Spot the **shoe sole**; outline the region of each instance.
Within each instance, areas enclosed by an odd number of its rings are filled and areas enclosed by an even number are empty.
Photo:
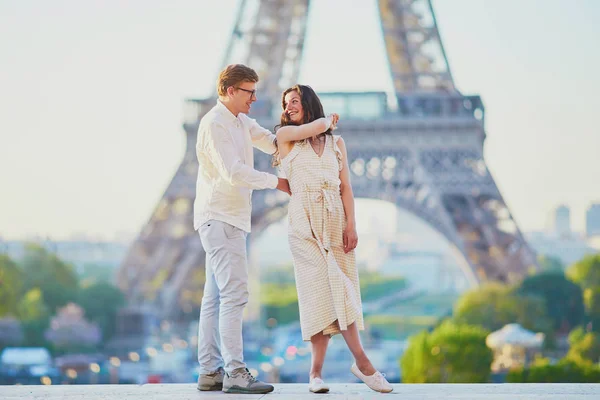
[[[320,388],[316,390],[314,390],[311,388],[309,388],[309,391],[313,393],[325,393],[329,392],[330,389],[328,388]]]
[[[223,385],[222,384],[208,385],[204,384],[206,385],[198,385],[197,389],[200,391],[221,391],[223,387]]]
[[[274,386],[267,389],[250,389],[244,388],[237,386],[233,386],[229,388],[224,388],[222,389],[224,393],[245,394],[264,394],[272,392],[274,390]]]
[[[351,369],[352,374],[356,377],[366,385],[372,390],[381,393],[389,393],[393,391],[393,387],[391,390],[379,390],[375,389],[368,385],[364,381],[358,374],[357,375],[353,369]]]

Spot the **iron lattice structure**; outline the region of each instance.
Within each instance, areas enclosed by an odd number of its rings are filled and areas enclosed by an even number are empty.
[[[535,255],[527,245],[503,199],[483,159],[483,147],[485,139],[483,103],[478,96],[465,96],[456,89],[440,37],[430,0],[379,0],[378,4],[389,66],[393,82],[392,95],[381,92],[339,93],[320,93],[326,112],[339,112],[343,117],[338,130],[347,143],[354,192],[357,197],[381,199],[411,211],[443,234],[466,258],[465,274],[473,285],[486,280],[510,282],[519,279],[532,268],[537,268]],[[130,249],[119,271],[118,283],[133,305],[150,305],[165,318],[179,318],[199,307],[204,280],[204,252],[197,234],[193,229],[193,204],[198,166],[194,151],[199,120],[215,104],[216,98],[186,100],[187,114],[184,126],[187,137],[187,149],[181,164],[158,205]],[[223,64],[243,63],[254,68],[261,78],[261,98],[253,108],[252,116],[265,126],[274,126],[281,91],[298,81],[310,0],[257,0],[242,1]],[[253,195],[253,237],[286,215],[287,197],[274,191],[256,191]],[[255,155],[256,169],[271,171],[270,157],[257,151]]]

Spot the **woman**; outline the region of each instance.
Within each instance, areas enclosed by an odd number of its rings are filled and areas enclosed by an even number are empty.
[[[289,227],[289,242],[293,257],[303,340],[312,342],[312,360],[309,391],[319,393],[329,392],[329,387],[322,381],[322,368],[330,336],[341,332],[356,361],[350,370],[372,389],[381,392],[391,392],[392,388],[383,375],[375,369],[364,352],[358,332],[364,329],[359,283],[354,251],[358,241],[355,223],[354,204],[346,148],[342,138],[331,134],[340,116],[335,114],[325,117],[320,100],[310,86],[297,85],[283,92],[282,101],[283,113],[276,133],[278,152],[275,156],[275,165],[279,164],[289,181],[292,194],[288,209]]]

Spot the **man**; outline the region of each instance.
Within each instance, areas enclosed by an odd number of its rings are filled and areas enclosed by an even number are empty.
[[[246,115],[256,99],[256,84],[259,80],[255,70],[240,64],[226,66],[217,80],[218,102],[202,119],[198,131],[196,150],[199,163],[196,197],[194,207],[194,228],[199,231],[202,244],[206,252],[206,276],[199,323],[198,358],[200,366],[198,390],[222,390],[229,393],[267,393],[273,391],[273,386],[256,380],[247,369],[243,359],[242,330],[242,314],[248,299],[248,278],[246,252],[246,236],[250,231],[252,190],[263,189],[277,189],[289,193],[288,181],[269,173],[256,171],[253,167],[253,146],[268,154],[273,154],[276,150],[274,143],[275,136]]]

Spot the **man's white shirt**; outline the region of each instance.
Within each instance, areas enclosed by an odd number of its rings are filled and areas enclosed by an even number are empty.
[[[251,231],[251,198],[253,189],[275,189],[278,183],[278,177],[272,174],[255,170],[254,165],[253,146],[268,154],[272,154],[277,150],[274,142],[275,136],[268,130],[263,128],[253,119],[242,113],[236,117],[218,100],[216,105],[202,118],[198,130],[196,149],[199,166],[194,207],[194,229],[198,229],[202,224],[211,219],[219,220],[237,227],[247,232]]]

